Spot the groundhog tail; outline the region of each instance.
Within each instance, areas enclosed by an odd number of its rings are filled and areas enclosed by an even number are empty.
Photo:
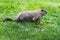
[[[10,18],[5,18],[3,21],[3,22],[8,21],[14,21]]]

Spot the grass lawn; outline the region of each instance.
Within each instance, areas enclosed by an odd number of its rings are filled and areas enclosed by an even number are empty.
[[[0,40],[60,40],[60,0],[0,0]],[[35,23],[27,22],[29,23],[25,22],[21,23],[12,22],[8,21],[10,22],[2,22],[3,19],[7,17],[10,18],[15,19],[16,15],[20,12],[26,10],[30,10],[41,9],[39,8],[44,9],[48,12],[47,15],[46,14],[43,18],[42,16],[41,22],[37,25],[39,26],[35,27]]]

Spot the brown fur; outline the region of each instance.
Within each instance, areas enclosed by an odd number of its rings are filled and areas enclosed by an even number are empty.
[[[18,22],[31,21],[36,22],[34,21],[39,21],[43,15],[44,16],[47,12],[44,10],[40,9],[38,10],[26,11],[21,12],[17,15],[15,20],[14,21]],[[13,20],[9,18],[5,18],[7,19],[4,19],[4,21],[11,21]]]

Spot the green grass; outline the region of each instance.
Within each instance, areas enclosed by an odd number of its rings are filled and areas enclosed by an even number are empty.
[[[0,0],[0,40],[60,40],[60,0],[48,0],[50,1],[46,0]],[[9,22],[2,22],[3,19],[7,17],[14,19],[15,19],[16,15],[20,12],[26,10],[30,10],[41,9],[39,8],[44,9],[48,12],[47,15],[46,14],[43,18],[42,16],[41,23],[40,22],[36,28],[35,23],[27,22],[29,23],[23,22],[23,23]]]

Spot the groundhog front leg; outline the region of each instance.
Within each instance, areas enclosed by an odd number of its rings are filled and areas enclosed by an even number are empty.
[[[33,27],[39,28],[40,21],[39,18],[37,20],[36,17],[35,17],[32,19],[35,24],[35,26]]]
[[[41,23],[40,22],[40,19],[35,17],[33,17],[32,20],[34,22],[37,24]]]
[[[36,17],[33,17],[32,20],[34,23],[36,21]]]

